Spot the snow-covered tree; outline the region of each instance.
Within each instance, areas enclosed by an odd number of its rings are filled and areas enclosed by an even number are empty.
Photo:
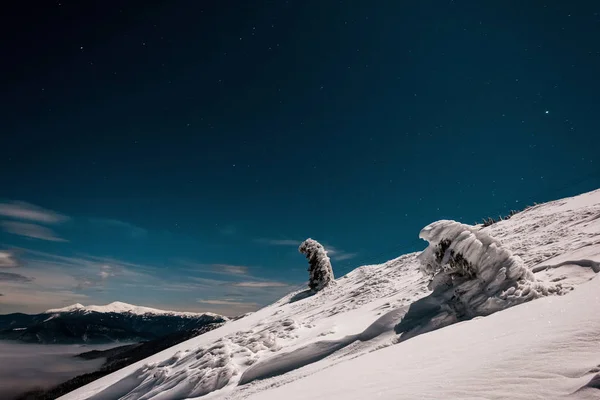
[[[309,263],[309,288],[314,291],[319,291],[328,285],[334,280],[334,276],[329,257],[328,258],[325,248],[320,243],[308,237],[299,247],[299,252],[305,255]]]

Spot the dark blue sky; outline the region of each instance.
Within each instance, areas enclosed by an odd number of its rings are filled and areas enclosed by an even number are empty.
[[[310,235],[330,248],[335,272],[340,275],[361,264],[379,262],[425,246],[417,240],[420,228],[436,219],[449,218],[470,223],[529,204],[571,195],[599,187],[600,117],[600,7],[595,1],[415,1],[157,1],[81,2],[65,1],[11,5],[2,17],[0,116],[3,154],[0,158],[0,197],[4,208],[0,250],[22,270],[7,271],[0,282],[0,311],[37,310],[60,304],[121,301],[171,308],[237,313],[270,301],[306,280],[305,263],[296,245]],[[20,299],[25,291],[40,301]]]

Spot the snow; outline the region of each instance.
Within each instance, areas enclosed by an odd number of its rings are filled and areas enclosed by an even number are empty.
[[[81,312],[90,313],[88,312],[109,313],[128,313],[138,315],[144,315],[148,314],[157,315],[164,315],[188,317],[198,317],[204,315],[213,316],[217,316],[217,314],[207,312],[203,313],[181,312],[161,310],[152,308],[133,305],[117,301],[103,306],[94,305],[84,306],[79,303],[59,309],[48,309],[45,313],[55,314],[56,313]]]
[[[406,399],[553,399],[573,393],[586,384],[592,377],[589,372],[600,364],[600,317],[597,311],[600,306],[600,279],[596,278],[573,293],[562,297],[547,297],[480,319],[454,325],[366,355],[331,367],[272,390],[260,392],[249,398],[258,400],[331,399],[361,400],[372,397],[397,400]],[[588,398],[600,398],[597,391]]]
[[[382,264],[359,267],[316,294],[307,290],[293,293],[265,308],[118,371],[62,397],[66,400],[100,399],[150,400],[201,399],[362,399],[374,397],[384,399],[506,399],[600,398],[600,334],[600,279],[595,272],[600,260],[600,190],[569,198],[538,205],[488,227],[463,225],[449,220],[433,224],[421,234],[429,243],[425,252],[408,254]],[[442,262],[420,270],[435,257],[435,248],[446,238],[469,263],[450,263],[461,270],[445,265],[453,255],[441,254]],[[457,296],[469,312],[460,316],[451,305],[455,299],[447,296],[462,287]]]
[[[545,284],[536,279],[532,270],[528,269],[520,257],[514,255],[497,240],[484,231],[455,221],[441,220],[427,226],[420,233],[421,238],[427,240],[430,244],[418,257],[421,262],[421,271],[432,278],[429,286],[440,300],[441,312],[448,314],[442,317],[453,323],[461,319],[485,315],[552,293],[562,293],[561,284]]]

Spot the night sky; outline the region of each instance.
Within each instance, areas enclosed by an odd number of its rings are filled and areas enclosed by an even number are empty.
[[[322,242],[330,251],[334,271],[339,277],[359,265],[377,263],[426,246],[418,238],[419,229],[434,220],[446,218],[472,223],[532,204],[596,189],[600,186],[600,3],[596,1],[309,1],[59,1],[8,4],[1,14],[0,111],[0,312],[34,312],[74,303],[103,304],[116,300],[160,308],[240,314],[268,303],[307,281],[306,261],[296,248],[308,236]]]

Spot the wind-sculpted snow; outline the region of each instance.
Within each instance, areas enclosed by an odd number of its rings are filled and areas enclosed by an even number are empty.
[[[391,331],[395,324],[406,312],[406,306],[390,311],[378,319],[361,333],[354,335],[349,335],[337,340],[315,342],[291,352],[277,355],[253,366],[246,370],[240,379],[239,384],[242,385],[258,379],[263,379],[279,375],[297,369],[325,358],[340,350],[356,341],[364,342],[375,338],[383,333]]]
[[[273,325],[264,327],[258,326],[253,330],[233,333],[218,340],[208,347],[178,352],[163,362],[148,364],[139,369],[105,392],[100,392],[89,400],[106,400],[118,398],[122,400],[172,400],[203,396],[213,391],[220,389],[229,384],[233,377],[239,374],[240,368],[250,366],[257,360],[259,353],[277,351],[280,347],[277,340],[289,339],[292,332],[299,327],[293,319],[284,319]]]
[[[422,272],[432,278],[429,286],[434,292],[435,296],[445,298],[448,307],[443,307],[449,319],[460,320],[489,314],[545,295],[561,293],[561,285],[552,285],[537,281],[533,273],[524,264],[522,260],[503,247],[496,239],[474,227],[448,220],[441,220],[427,226],[420,232],[420,237],[428,241],[429,245],[419,256]]]

